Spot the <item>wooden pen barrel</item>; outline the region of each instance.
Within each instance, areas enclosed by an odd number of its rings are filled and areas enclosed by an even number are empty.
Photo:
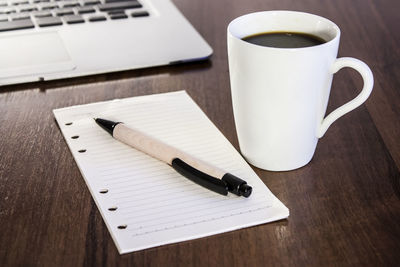
[[[173,159],[178,158],[194,168],[209,175],[220,179],[224,176],[226,172],[203,161],[199,159],[193,157],[189,154],[171,146],[151,136],[136,129],[128,127],[122,123],[118,123],[115,127],[113,131],[113,137],[118,140],[153,157],[166,163],[172,165]]]

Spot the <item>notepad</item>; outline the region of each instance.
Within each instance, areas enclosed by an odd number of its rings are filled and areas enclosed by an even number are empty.
[[[231,144],[208,118],[185,91],[135,97],[57,109],[53,112],[66,141],[116,245],[121,254],[172,243],[203,237],[286,218],[289,216],[289,210],[275,197]],[[196,184],[179,174],[170,166],[124,144],[114,139],[94,122],[93,117],[99,117],[115,121],[121,121],[130,126],[140,130],[166,143],[193,155],[247,181],[254,188],[250,198],[239,197],[231,193],[226,196],[220,195]]]

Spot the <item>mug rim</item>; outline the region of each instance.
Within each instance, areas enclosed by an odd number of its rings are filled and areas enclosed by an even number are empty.
[[[237,17],[230,22],[227,27],[227,31],[229,35],[238,40],[242,43],[252,46],[258,47],[264,49],[281,50],[285,51],[300,50],[314,49],[322,47],[328,46],[339,38],[341,34],[340,28],[332,21],[324,17],[310,13],[306,12],[286,10],[270,10],[268,11],[259,11],[246,14]],[[267,14],[267,13],[271,14],[276,13],[299,14],[320,19],[329,23],[333,25],[333,27],[336,31],[334,38],[333,38],[326,42],[322,44],[312,46],[295,48],[288,48],[272,47],[255,44],[245,41],[232,33],[231,29],[233,24],[239,20],[245,18],[243,17],[248,17],[261,14]]]

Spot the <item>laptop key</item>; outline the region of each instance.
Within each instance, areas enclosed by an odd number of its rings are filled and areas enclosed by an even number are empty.
[[[124,13],[112,13],[114,14],[109,14],[110,18],[113,20],[120,19],[124,19],[129,17]]]
[[[123,10],[113,10],[106,12],[110,15],[115,14],[121,14],[121,13],[125,14],[125,11]]]
[[[66,9],[59,9],[55,11],[56,16],[72,15],[74,14],[73,10],[69,8],[64,8]]]
[[[44,27],[53,26],[62,25],[62,23],[61,18],[57,17],[44,17],[42,18],[38,18],[36,19],[37,23],[40,27]]]
[[[30,2],[28,1],[16,1],[9,3],[12,5],[18,5],[27,4]]]
[[[72,3],[67,3],[62,6],[65,8],[72,7],[76,7],[80,6],[80,4],[76,2]]]
[[[82,23],[84,22],[84,18],[83,20],[82,16],[78,15],[68,15],[63,17],[64,21],[68,24],[73,24]]]
[[[91,22],[103,21],[107,19],[106,18],[105,16],[92,16],[94,17],[90,17],[89,20]]]
[[[30,18],[30,15],[28,14],[13,14],[9,16],[12,21],[19,20],[25,20]]]
[[[11,8],[3,8],[1,9],[0,10],[0,14],[7,14],[16,13],[16,10]]]
[[[94,13],[95,11],[96,10],[92,7],[88,6],[84,7],[81,7],[77,8],[77,10],[79,14]]]
[[[104,3],[108,3],[119,2],[131,1],[133,0],[104,0]]]
[[[83,5],[86,6],[90,6],[100,4],[100,1],[98,0],[83,0]]]
[[[39,9],[35,7],[26,7],[24,8],[20,8],[19,12],[29,12],[36,11]]]
[[[136,1],[125,1],[123,2],[117,2],[102,4],[98,5],[99,10],[101,11],[120,10],[135,8],[139,8],[143,6],[138,2]]]
[[[53,15],[49,12],[47,11],[46,11],[40,11],[33,13],[34,17],[49,17]]]
[[[10,21],[0,22],[0,31],[5,31],[18,30],[23,29],[34,28],[34,25],[30,19],[26,19],[22,20]]]
[[[46,4],[41,6],[41,10],[49,10],[58,8],[60,7],[56,4]]]
[[[149,16],[149,13],[146,11],[138,11],[140,12],[135,12],[131,13],[131,16],[134,17],[144,17]]]

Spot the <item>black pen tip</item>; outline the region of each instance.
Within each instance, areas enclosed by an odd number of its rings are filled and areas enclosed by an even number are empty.
[[[118,124],[122,122],[116,122],[99,118],[96,118],[95,120],[97,124],[112,135],[113,135],[114,127]]]

